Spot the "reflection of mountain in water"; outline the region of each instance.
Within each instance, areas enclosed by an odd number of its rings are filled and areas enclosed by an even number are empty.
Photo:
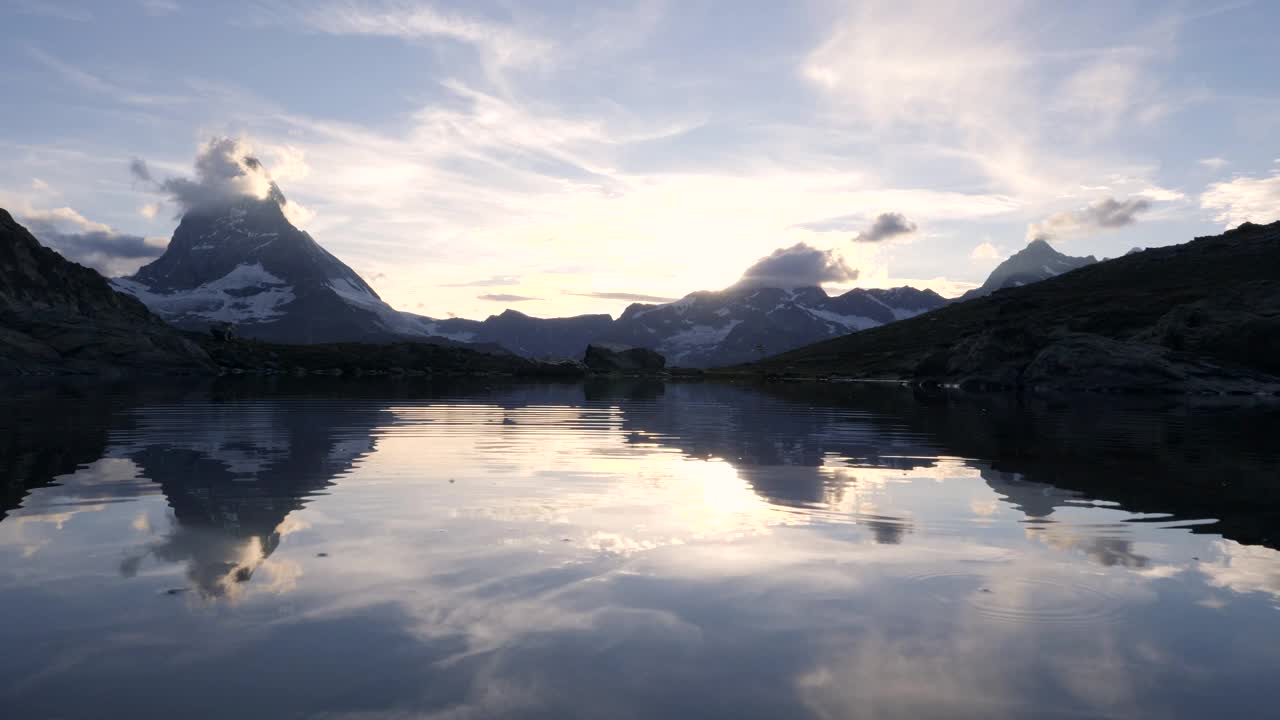
[[[167,537],[148,551],[160,560],[187,563],[189,578],[203,594],[215,596],[231,593],[237,584],[246,581],[277,547],[285,518],[375,448],[371,430],[383,416],[379,407],[358,402],[338,403],[323,401],[286,400],[217,403],[139,409],[136,414],[137,437],[114,446],[112,452],[130,458],[161,487],[173,511],[174,527]],[[138,561],[135,557],[122,568],[127,574]]]
[[[1280,482],[1274,472],[1280,457],[1271,440],[1280,428],[1280,410],[1273,405],[1191,405],[1185,400],[1080,400],[1064,404],[1006,396],[916,395],[902,388],[871,385],[783,385],[754,389],[729,386],[685,385],[670,386],[658,403],[624,404],[624,427],[633,443],[662,443],[694,457],[719,457],[732,464],[762,497],[777,504],[803,506],[838,504],[849,477],[820,471],[827,459],[850,466],[909,470],[932,466],[939,456],[959,457],[978,470],[994,492],[1032,519],[1047,519],[1059,508],[1093,500],[1110,501],[1132,512],[1169,513],[1175,519],[1217,519],[1216,523],[1194,526],[1191,531],[1219,533],[1241,542],[1280,546],[1273,529],[1280,526]],[[1123,546],[1081,548],[1105,564],[1140,565],[1144,560]],[[871,528],[875,517],[861,520]]]
[[[113,404],[99,393],[78,391],[71,386],[24,393],[0,410],[0,522],[12,510],[18,507],[31,489],[47,485],[56,477],[73,473],[79,468],[103,457],[107,443],[107,434],[113,418]]]
[[[96,502],[144,495],[158,485],[172,510],[172,527],[162,540],[125,559],[120,571],[131,576],[149,556],[165,562],[186,563],[189,580],[206,596],[221,596],[235,591],[277,548],[286,517],[374,449],[373,427],[385,417],[379,404],[319,400],[209,401],[199,394],[194,398],[169,398],[134,405],[117,400],[102,403],[102,409],[77,397],[43,399],[38,404],[28,403],[22,431],[6,434],[4,451],[0,458],[6,479],[5,508],[14,507],[29,490],[57,482],[50,505],[65,506],[69,501]],[[84,467],[106,456],[136,467],[137,482],[105,482],[89,479],[103,471]],[[41,497],[26,499],[27,506],[42,504]]]
[[[856,468],[911,470],[934,465],[937,451],[926,438],[902,428],[879,426],[846,412],[819,405],[800,405],[744,387],[720,385],[670,385],[660,402],[624,405],[623,429],[631,443],[659,443],[678,448],[690,457],[724,459],[763,498],[776,505],[816,508],[839,506],[858,482]],[[857,513],[856,521],[871,530],[877,542],[897,545],[911,526],[905,519],[889,516]],[[833,465],[852,467],[854,472],[830,472]]]
[[[935,465],[942,456],[965,458],[1003,501],[1026,515],[1028,532],[1050,545],[1076,548],[1104,565],[1144,567],[1147,561],[1122,537],[1096,533],[1077,538],[1052,518],[1057,509],[1103,499],[1133,512],[1170,513],[1173,520],[1216,519],[1191,531],[1219,533],[1239,542],[1277,546],[1280,493],[1271,441],[1280,422],[1275,408],[1217,410],[1176,400],[1162,406],[1075,402],[1063,405],[999,396],[920,396],[895,387],[829,385],[746,387],[708,384],[660,385],[635,383],[467,388],[469,400],[501,407],[576,406],[615,427],[629,443],[672,447],[693,458],[723,458],[764,499],[780,506],[846,510],[881,543],[903,542],[911,524],[880,509],[858,507],[859,468],[917,470]],[[0,415],[0,518],[21,501],[29,512],[38,506],[97,503],[162,490],[172,510],[173,527],[162,540],[127,559],[121,569],[130,574],[149,558],[184,563],[193,584],[208,596],[224,595],[252,576],[277,547],[288,516],[374,448],[374,428],[386,422],[387,390],[360,390],[368,399],[339,392],[326,385],[327,397],[236,389],[241,397],[203,393],[124,399],[104,393],[64,391],[7,402]],[[394,396],[428,401],[459,389],[427,388]],[[121,467],[83,469],[103,458],[113,458],[137,470],[121,476]],[[23,499],[27,492],[54,482],[60,486]]]

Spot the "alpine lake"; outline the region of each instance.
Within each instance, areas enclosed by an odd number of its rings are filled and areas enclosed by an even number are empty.
[[[1274,400],[1206,397],[1117,398],[972,395],[853,383],[747,385],[624,379],[558,384],[404,381],[226,382],[174,387],[71,386],[9,390],[0,403],[0,714],[14,720],[34,718],[1247,718],[1280,717],[1280,409]]]

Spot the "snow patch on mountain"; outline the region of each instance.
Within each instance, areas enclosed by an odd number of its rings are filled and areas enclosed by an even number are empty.
[[[814,308],[805,308],[806,312],[820,319],[833,323],[850,332],[858,331],[878,326],[882,323],[867,317],[844,315],[832,311]],[[895,315],[899,312],[908,312],[906,311],[896,310]]]
[[[124,277],[111,280],[115,288],[138,299],[163,318],[172,322],[198,320],[206,322],[247,323],[267,322],[284,314],[284,307],[295,299],[294,289],[281,278],[269,272],[259,263],[237,265],[232,271],[217,279],[198,286],[190,290],[167,293],[154,292],[139,282]]]

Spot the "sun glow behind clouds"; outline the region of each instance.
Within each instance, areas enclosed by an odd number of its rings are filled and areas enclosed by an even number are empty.
[[[770,8],[737,16],[734,33],[724,33],[723,18],[677,3],[644,3],[624,10],[537,4],[327,0],[319,3],[267,0],[215,10],[184,2],[176,13],[95,13],[101,35],[123,39],[105,49],[74,36],[85,25],[0,10],[30,43],[11,58],[24,113],[0,120],[11,162],[0,173],[0,197],[23,199],[39,210],[64,206],[138,237],[169,236],[174,220],[120,170],[134,154],[153,160],[164,176],[188,172],[192,144],[215,134],[249,138],[310,233],[364,276],[396,307],[420,313],[482,317],[497,309],[470,289],[439,285],[500,274],[522,278],[509,294],[544,299],[520,305],[538,316],[622,310],[624,293],[670,297],[727,286],[755,259],[798,242],[854,255],[860,285],[918,284],[944,291],[980,282],[998,259],[969,255],[982,239],[1009,250],[1029,223],[1109,198],[1144,197],[1154,206],[1136,225],[1110,234],[1072,238],[1072,254],[1118,255],[1129,248],[1183,241],[1220,223],[1265,216],[1270,158],[1250,160],[1274,138],[1274,92],[1239,97],[1241,67],[1273,67],[1274,48],[1252,38],[1274,24],[1275,9],[1262,2],[1202,10],[1155,2],[1133,13],[1111,6],[987,2],[982,12],[913,0]],[[800,228],[834,218],[852,218],[859,230],[894,212],[920,226],[916,237],[890,237],[873,255],[849,250],[852,232],[816,235]],[[193,50],[158,61],[144,34],[182,38]],[[1258,55],[1247,63],[1218,61],[1241,45]]]

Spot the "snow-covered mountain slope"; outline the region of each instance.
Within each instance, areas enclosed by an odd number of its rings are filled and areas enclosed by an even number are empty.
[[[1079,257],[1068,256],[1058,252],[1042,239],[1035,239],[1023,249],[999,264],[989,276],[983,285],[967,292],[958,299],[963,300],[984,296],[1003,288],[1018,287],[1047,279],[1075,269],[1096,263],[1097,259],[1093,256]]]
[[[945,304],[945,299],[931,291],[907,287],[890,289],[854,289],[833,298],[819,287],[789,289],[734,287],[722,291],[694,293],[676,302],[662,305],[635,304],[629,307],[600,340],[626,345],[654,348],[665,356],[671,366],[708,367],[751,361],[823,340],[914,316]]]
[[[199,330],[218,322],[234,324],[239,335],[284,343],[308,343],[350,341],[383,341],[406,337],[424,337],[424,333],[413,321],[388,306],[362,278],[285,218],[278,201],[245,198],[221,207],[189,211],[183,218],[164,254],[131,277],[112,281],[117,289],[141,300],[149,309],[176,326]]]

